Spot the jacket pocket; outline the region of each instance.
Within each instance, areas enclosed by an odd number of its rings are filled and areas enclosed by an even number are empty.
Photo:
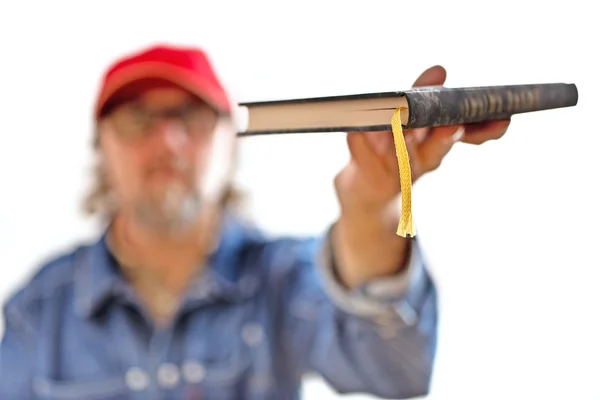
[[[270,355],[263,349],[252,348],[243,343],[238,343],[226,348],[216,349],[208,354],[186,360],[182,367],[183,379],[189,391],[202,393],[202,398],[245,399],[265,399],[270,397],[274,382],[270,372],[268,359]]]
[[[68,380],[62,381],[41,377],[36,378],[33,383],[33,391],[38,398],[46,400],[112,400],[123,399],[129,390],[126,384],[125,379],[121,376],[94,379],[92,380]]]

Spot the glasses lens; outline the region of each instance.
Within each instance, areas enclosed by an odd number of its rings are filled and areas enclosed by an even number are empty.
[[[194,105],[182,110],[181,117],[181,121],[185,126],[191,136],[196,137],[208,134],[214,130],[217,122],[218,116],[212,109],[204,105]]]
[[[152,117],[149,112],[138,107],[128,106],[121,108],[113,114],[113,119],[117,131],[124,139],[131,140],[139,139],[147,135],[151,131]]]
[[[141,107],[132,106],[125,106],[121,108],[113,114],[113,120],[116,128],[121,137],[127,140],[139,140],[151,134],[154,129],[154,124],[161,118],[163,118],[178,122],[186,131],[189,136],[193,138],[198,138],[206,136],[214,130],[217,124],[218,116],[213,109],[203,104],[194,104],[192,105],[156,112],[151,112]]]

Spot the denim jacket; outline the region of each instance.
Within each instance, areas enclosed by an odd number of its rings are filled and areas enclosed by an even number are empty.
[[[224,225],[220,243],[199,277],[192,283],[173,323],[161,329],[155,329],[139,300],[119,270],[107,245],[105,232],[96,242],[80,244],[47,262],[4,305],[5,330],[0,346],[0,400],[186,399],[300,399],[302,378],[310,373],[320,374],[338,393],[368,393],[385,398],[402,399],[421,395],[428,392],[437,339],[437,303],[435,287],[422,261],[417,243],[413,239],[408,268],[400,275],[374,281],[354,291],[348,291],[337,281],[328,232],[315,238],[270,237],[234,218],[229,218]]]

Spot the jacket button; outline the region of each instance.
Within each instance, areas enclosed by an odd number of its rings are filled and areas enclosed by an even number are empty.
[[[149,377],[147,373],[140,368],[134,367],[129,369],[126,373],[125,378],[126,384],[129,389],[135,391],[140,391],[146,389],[149,385]]]
[[[262,341],[264,336],[264,332],[262,327],[258,324],[254,323],[249,323],[244,325],[241,332],[241,336],[243,341],[248,345],[253,347],[259,345]]]
[[[206,372],[204,366],[196,362],[187,362],[183,365],[182,370],[183,376],[187,383],[192,383],[190,384],[199,383],[204,379]]]
[[[171,363],[167,363],[159,365],[157,372],[157,380],[159,385],[165,388],[172,388],[176,386],[179,382],[180,377],[179,370],[177,366]]]

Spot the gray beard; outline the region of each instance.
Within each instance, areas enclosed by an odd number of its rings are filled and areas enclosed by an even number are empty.
[[[152,198],[145,198],[138,202],[135,208],[135,214],[139,223],[149,229],[158,233],[174,236],[185,233],[197,221],[202,208],[202,203],[201,198],[198,193],[182,193],[179,187],[170,187],[160,199]]]

